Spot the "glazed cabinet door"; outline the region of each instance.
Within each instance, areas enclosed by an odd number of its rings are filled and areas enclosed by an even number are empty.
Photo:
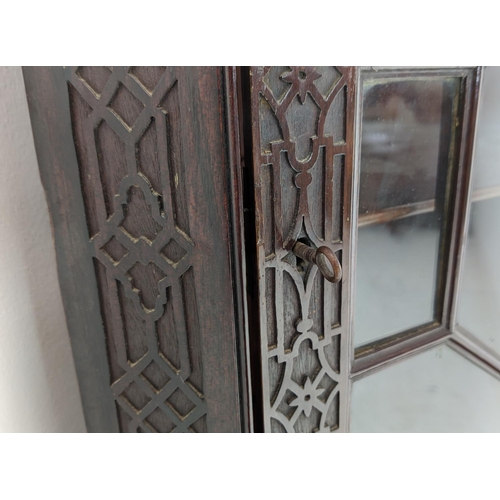
[[[255,244],[255,323],[250,327],[251,336],[259,329],[260,414],[265,432],[398,432],[497,431],[500,412],[500,366],[496,343],[499,325],[494,323],[497,288],[488,277],[499,266],[474,230],[493,242],[499,229],[479,217],[496,216],[494,202],[480,201],[498,197],[495,129],[492,115],[494,84],[488,84],[489,100],[478,117],[490,127],[477,144],[480,162],[476,189],[470,188],[481,73],[481,68],[280,67],[252,67],[249,72],[251,131],[245,138],[252,143]],[[459,300],[459,284],[463,280],[468,300]],[[469,233],[465,222],[472,202],[472,218]],[[481,254],[490,269],[480,267]],[[469,256],[463,260],[467,238]]]
[[[214,67],[70,67],[64,68],[24,68],[24,75],[40,169],[52,217],[61,286],[88,430],[96,432],[245,432],[251,429],[247,386],[241,270],[241,241],[239,163],[234,70]]]

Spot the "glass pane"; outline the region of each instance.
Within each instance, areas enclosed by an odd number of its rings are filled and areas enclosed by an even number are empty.
[[[385,208],[434,199],[438,169],[440,144],[440,136],[443,118],[443,101],[453,99],[453,89],[441,80],[428,79],[423,80],[383,81],[366,81],[363,87],[362,147],[360,178],[360,194],[359,213],[364,214]]]
[[[475,191],[500,185],[500,71],[500,67],[486,67],[484,71],[482,79],[482,93],[475,142],[474,165],[474,189]]]
[[[354,382],[351,404],[351,432],[500,432],[500,381],[478,367],[447,346],[443,345],[429,350]]]
[[[500,354],[500,267],[499,263],[500,247],[500,197],[479,201],[472,204],[465,261],[463,270],[458,313],[458,323],[484,343]]]
[[[451,155],[458,105],[459,78],[426,78],[365,80],[363,84],[362,132],[360,166],[360,190],[356,279],[355,330],[355,344],[360,345],[428,323],[436,321],[436,299],[438,279],[442,268],[441,249],[443,245],[442,229],[447,211],[446,188],[450,178]]]
[[[436,289],[437,256],[439,251],[440,229],[436,219],[424,214],[403,219],[385,224],[362,227],[358,229],[358,245],[356,274],[355,339],[357,346],[397,332],[429,322],[434,318],[434,300]]]
[[[457,318],[459,324],[500,355],[500,266],[499,259],[500,235],[500,68],[492,67],[484,69],[482,99],[478,119],[475,148],[472,204],[468,231]]]

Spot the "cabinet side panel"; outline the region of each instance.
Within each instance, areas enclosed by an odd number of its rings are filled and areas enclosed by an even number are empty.
[[[230,165],[225,134],[224,80],[221,68],[123,67],[77,67],[61,69],[25,69],[41,171],[61,250],[58,254],[61,285],[67,288],[66,309],[83,398],[100,408],[99,415],[87,414],[89,430],[133,432],[242,432],[240,371],[237,346],[241,332],[235,321],[235,289],[231,266],[231,240],[233,233],[228,207],[232,192],[227,179]],[[71,196],[61,192],[56,180],[71,181]],[[43,130],[43,120],[49,130],[63,117],[65,121],[49,138]],[[63,145],[68,158],[54,164],[53,157]],[[70,261],[76,259],[85,268],[76,274]],[[57,110],[47,106],[45,95],[59,103]],[[91,296],[86,303],[81,303],[79,290]],[[74,321],[75,309],[88,323]],[[99,365],[98,374],[87,360]],[[87,351],[87,358],[77,361]]]
[[[73,352],[87,428],[91,432],[118,432],[118,423],[107,379],[109,372],[105,348],[103,324],[99,312],[99,299],[91,251],[88,243],[89,239],[75,150],[72,137],[72,127],[68,110],[67,86],[61,69],[26,67],[23,71],[37,155],[42,182],[46,193],[53,229],[60,286]]]

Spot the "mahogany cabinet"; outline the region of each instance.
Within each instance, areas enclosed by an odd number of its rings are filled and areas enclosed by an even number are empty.
[[[459,317],[484,289],[473,291],[479,275],[467,252],[474,252],[474,201],[496,200],[500,193],[492,134],[475,148],[492,173],[484,186],[472,187],[471,174],[481,81],[486,79],[481,68],[374,68],[326,67],[101,67],[23,68],[40,171],[52,218],[60,282],[88,431],[95,432],[296,432],[496,430],[500,406],[500,352],[480,336],[496,337],[500,324],[479,325],[484,314],[475,315],[468,330]],[[498,285],[493,285],[489,295],[498,299]]]

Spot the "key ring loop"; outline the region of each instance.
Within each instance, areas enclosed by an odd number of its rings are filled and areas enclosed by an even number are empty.
[[[317,265],[323,276],[331,283],[338,283],[342,277],[342,270],[340,262],[334,252],[328,246],[321,246],[316,250],[301,242],[296,242],[292,250],[294,254],[302,259]]]

